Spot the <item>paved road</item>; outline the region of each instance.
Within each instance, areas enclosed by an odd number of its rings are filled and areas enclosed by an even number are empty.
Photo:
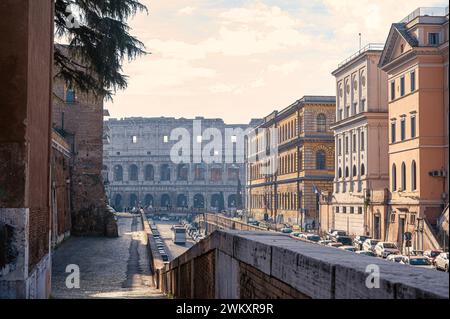
[[[79,237],[72,237],[58,248],[53,255],[52,292],[52,298],[163,298],[160,293],[151,287],[151,273],[149,265],[145,234],[142,230],[141,219],[137,216],[119,216],[119,238]],[[78,265],[80,270],[80,289],[67,289],[65,282],[68,275],[65,271],[68,264]]]
[[[172,238],[172,233],[171,226],[179,224],[176,222],[170,222],[156,221],[157,228],[166,247],[166,251],[168,255],[170,260],[172,260],[176,258],[185,252],[196,243],[187,235],[186,236],[187,242],[186,240],[186,245],[177,245],[173,243]]]

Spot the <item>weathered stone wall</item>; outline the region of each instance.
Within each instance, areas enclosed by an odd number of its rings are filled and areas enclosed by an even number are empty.
[[[449,278],[447,274],[433,270],[420,269],[375,258],[353,254],[341,250],[312,243],[295,240],[286,235],[273,232],[216,231],[207,238],[170,263],[156,270],[155,278],[162,292],[178,297],[197,298],[226,298],[230,299],[247,298],[278,298],[349,299],[396,299],[449,298]],[[368,266],[378,268],[380,273],[380,288],[367,288],[366,283],[369,274],[366,270]]]

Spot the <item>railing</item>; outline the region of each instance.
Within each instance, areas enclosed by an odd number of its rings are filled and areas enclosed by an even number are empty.
[[[449,7],[447,6],[446,8],[440,7],[420,7],[415,10],[399,22],[404,23],[408,23],[416,18],[420,16],[444,16],[448,15],[449,11]]]
[[[382,43],[370,43],[353,54],[338,65],[338,69],[339,68],[347,63],[360,55],[365,52],[370,51],[382,51],[384,48],[384,44]]]

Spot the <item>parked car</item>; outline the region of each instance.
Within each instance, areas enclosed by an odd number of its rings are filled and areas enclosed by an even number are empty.
[[[434,266],[435,263],[435,259],[443,252],[439,250],[426,250],[423,254],[423,256],[427,257]]]
[[[435,263],[436,269],[441,270],[443,270],[447,272],[449,271],[449,253],[447,252],[445,252],[440,254],[434,259]]]
[[[290,227],[284,226],[286,227],[281,228],[281,232],[287,234],[289,234],[293,232],[292,228]]]
[[[343,246],[343,244],[339,242],[330,242],[328,245],[328,246],[336,248],[338,248],[342,246]]]
[[[398,263],[406,263],[408,259],[408,257],[403,255],[396,255],[392,254],[386,257],[387,262],[388,261],[390,261]]]
[[[360,250],[361,251],[357,251],[354,253],[361,255],[369,256],[372,257],[376,257],[376,254],[374,252],[370,251]]]
[[[303,234],[302,232],[293,232],[289,234],[291,235],[289,236],[293,237],[302,238]]]
[[[170,221],[170,219],[168,217],[164,216],[162,218],[161,216],[161,221]]]
[[[319,242],[321,239],[319,235],[313,234],[302,234],[302,238],[303,238],[310,241],[315,242]]]
[[[353,243],[351,238],[349,236],[339,235],[335,237],[332,239],[336,242],[338,242],[345,246],[352,246]]]
[[[379,242],[375,247],[375,253],[379,256],[383,258],[385,258],[389,255],[393,254],[398,255],[400,252],[396,244],[395,243],[387,242]]]
[[[333,241],[329,240],[322,240],[318,242],[319,244],[327,246],[331,243],[333,243]]]
[[[406,259],[406,260],[405,264],[409,264],[411,266],[419,268],[433,269],[435,268],[427,257],[423,256],[413,256],[411,257]]]
[[[354,246],[357,250],[362,250],[363,243],[368,239],[371,239],[371,237],[367,236],[358,235],[354,238],[353,242]]]
[[[363,244],[362,249],[365,251],[370,251],[374,252],[375,246],[380,242],[379,240],[371,239],[366,239]]]
[[[345,236],[347,235],[346,231],[338,230],[331,229],[330,232],[327,232],[326,237],[328,239],[332,239],[336,237],[337,236]]]
[[[339,249],[351,252],[355,252],[356,250],[357,249],[353,246],[348,246],[349,245],[345,246],[340,246],[338,247]]]

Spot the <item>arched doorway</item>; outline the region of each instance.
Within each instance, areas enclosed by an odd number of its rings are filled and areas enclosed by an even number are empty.
[[[177,180],[180,181],[187,181],[188,179],[188,174],[189,168],[187,164],[179,164],[177,168]]]
[[[171,202],[170,195],[168,194],[163,194],[161,197],[161,207],[169,207],[171,206]]]
[[[132,181],[138,181],[138,173],[139,171],[137,165],[133,164],[129,166],[129,180]]]
[[[129,204],[131,208],[139,206],[138,205],[138,198],[136,194],[131,194],[129,200]]]
[[[228,196],[228,208],[236,208],[237,206],[237,198],[236,194],[233,194]]]
[[[153,165],[149,165],[151,164],[147,165],[146,164],[145,171],[145,181],[153,181],[154,179],[154,170]]]
[[[154,205],[154,200],[152,195],[150,194],[146,194],[148,195],[145,195],[144,203],[146,207],[153,207]]]
[[[170,168],[168,164],[162,164],[160,170],[161,181],[170,181],[170,174],[171,176]]]
[[[179,194],[177,197],[177,207],[182,208],[186,208],[188,205],[188,203],[186,195],[182,194]]]
[[[211,207],[214,208],[220,208],[221,198],[220,194],[213,194],[211,197]]]
[[[200,208],[198,209],[205,208],[205,204],[204,197],[202,194],[196,194],[193,199],[194,208]]]
[[[123,205],[122,200],[123,202],[122,196],[120,194],[116,194],[115,196],[114,203],[114,209],[119,212],[122,211],[123,211]]]

